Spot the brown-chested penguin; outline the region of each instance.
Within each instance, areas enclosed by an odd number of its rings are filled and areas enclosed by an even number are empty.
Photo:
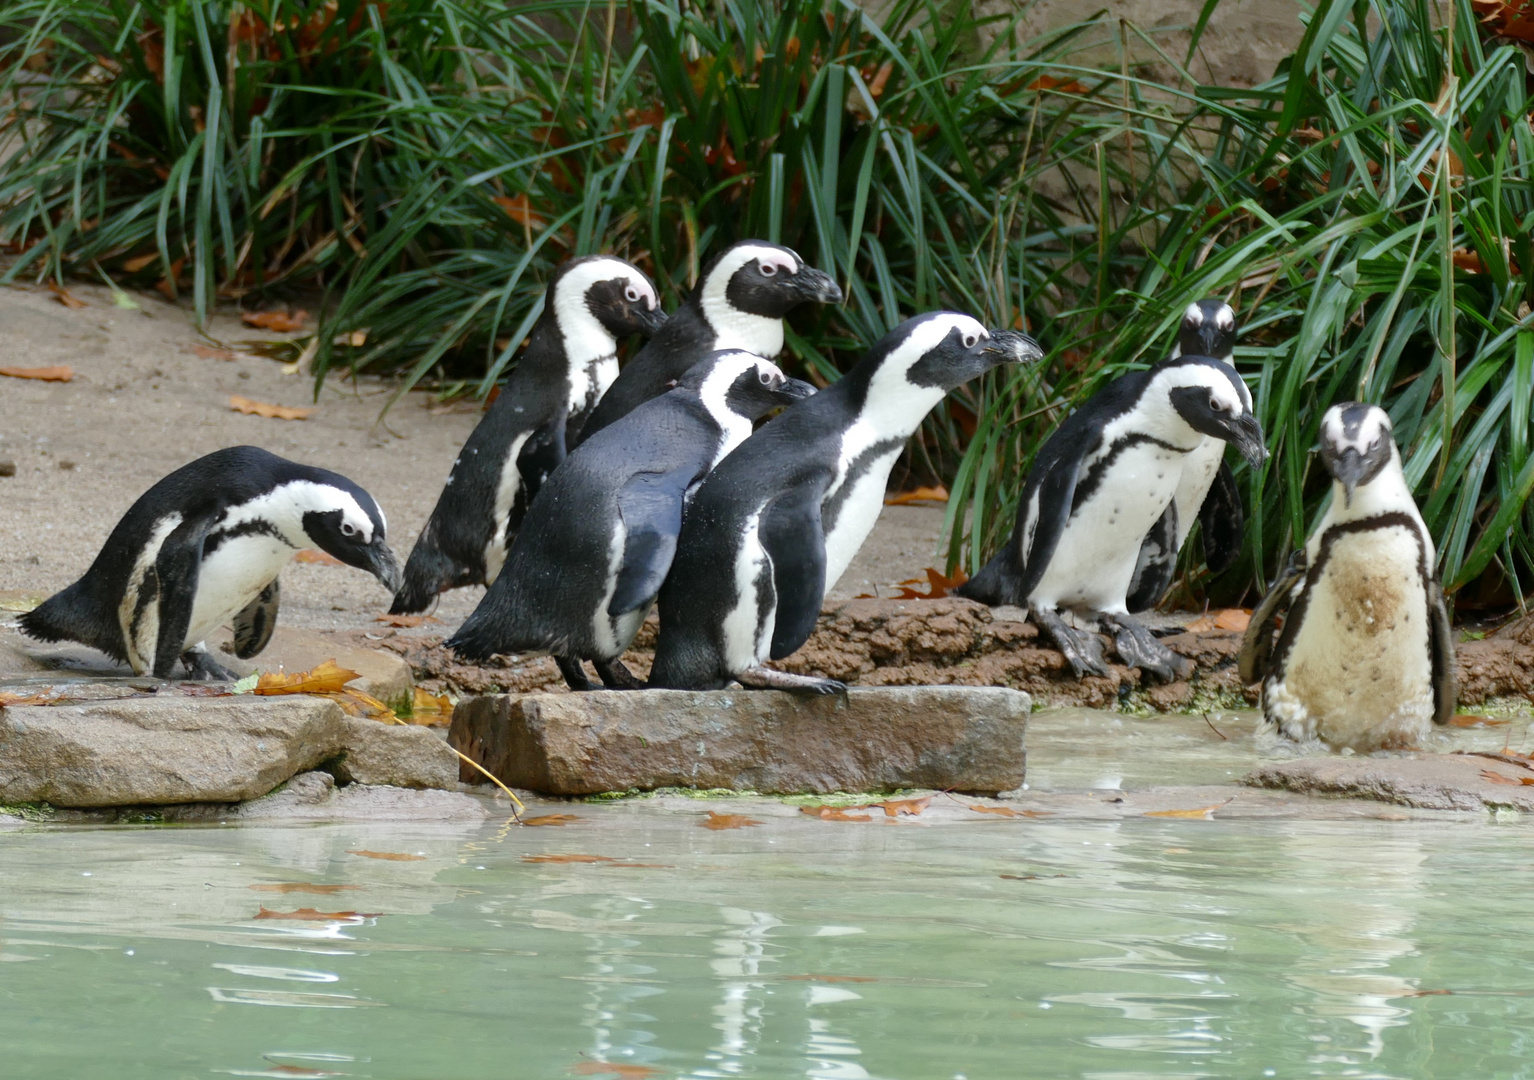
[[[639,685],[620,659],[647,615],[670,568],[687,503],[711,468],[751,434],[753,423],[772,409],[814,395],[812,384],[787,378],[770,360],[734,349],[710,354],[688,371],[674,389],[645,403],[578,446],[548,480],[529,510],[503,572],[448,645],[463,658],[482,660],[496,653],[550,651],[572,689],[591,689],[580,662],[590,659],[609,688],[633,688]]]
[[[649,686],[692,689],[722,688],[735,679],[744,685],[828,693],[845,689],[838,681],[791,675],[762,666],[795,652],[812,633],[825,591],[839,579],[877,520],[893,463],[924,417],[950,390],[1001,363],[1037,360],[1043,353],[1028,336],[1009,331],[989,331],[969,315],[939,311],[909,320],[888,333],[844,378],[766,424],[716,467],[698,491],[685,519],[671,573],[659,595],[661,628]]]
[[[580,433],[579,440],[586,439],[647,400],[662,394],[708,353],[721,350],[740,350],[774,360],[784,347],[784,317],[803,303],[838,303],[843,296],[832,277],[807,265],[799,255],[788,248],[758,240],[745,240],[726,248],[706,265],[693,291],[648,342],[629,360]]]
[[[407,561],[403,582],[390,610],[396,614],[423,611],[441,591],[495,581],[527,506],[546,476],[563,460],[574,437],[618,375],[617,339],[637,333],[651,334],[666,320],[652,283],[641,271],[623,260],[598,254],[563,263],[548,285],[545,307],[504,387],[459,452],[438,500]]]
[[[1144,540],[1126,602],[1131,613],[1152,609],[1172,586],[1179,554],[1196,519],[1200,522],[1207,567],[1216,574],[1229,568],[1240,555],[1244,526],[1244,513],[1233,474],[1224,460],[1225,442],[1206,435],[1199,446],[1187,455],[1173,501]],[[1190,304],[1184,313],[1171,356],[1202,355],[1233,365],[1236,325],[1234,309],[1221,300],[1207,300]],[[1249,412],[1252,407],[1249,391],[1243,399]]]
[[[1300,742],[1318,738],[1334,748],[1365,752],[1416,747],[1435,723],[1448,723],[1457,706],[1452,631],[1436,568],[1435,548],[1407,484],[1387,413],[1373,404],[1347,403],[1332,406],[1323,417],[1320,434],[1321,457],[1333,478],[1331,504],[1302,552],[1297,552],[1250,622],[1239,661],[1244,681],[1262,683],[1262,707],[1266,721],[1282,735]],[[1275,625],[1281,615],[1284,623],[1275,643]]]
[[[1120,659],[1166,681],[1187,665],[1127,613],[1127,593],[1144,538],[1174,499],[1186,457],[1208,437],[1230,442],[1253,464],[1266,459],[1261,426],[1246,405],[1249,397],[1234,370],[1224,362],[1201,356],[1181,356],[1115,379],[1063,422],[1042,445],[1023,488],[1013,532],[999,551],[957,594],[992,605],[1009,604],[1030,607],[1034,619],[1059,648],[1076,673],[1107,674],[1097,636],[1069,627],[1057,612],[1063,607],[1100,622],[1115,636]]]
[[[83,577],[20,619],[22,632],[41,641],[77,641],[159,678],[168,678],[179,659],[193,678],[231,679],[236,676],[214,660],[203,642],[208,634],[232,618],[236,656],[249,659],[266,647],[275,626],[279,600],[278,573],[300,549],[314,546],[347,564],[371,572],[391,593],[399,586],[399,566],[385,539],[386,521],[372,496],[340,474],[292,462],[255,447],[241,446],[216,451],[169,474],[136,501],[112,531],[101,552]]]

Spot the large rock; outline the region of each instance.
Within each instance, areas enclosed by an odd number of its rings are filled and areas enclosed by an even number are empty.
[[[1368,799],[1426,809],[1455,810],[1515,809],[1521,811],[1534,811],[1534,765],[1506,755],[1458,754],[1428,754],[1410,757],[1311,757],[1265,766],[1244,777],[1242,783],[1257,787],[1281,789],[1304,794]]]
[[[385,785],[404,788],[457,790],[460,760],[433,730],[422,726],[392,724],[371,719],[347,717],[346,747],[341,756],[325,766],[343,784]]]
[[[911,787],[991,794],[1021,787],[1025,773],[1024,733],[1031,704],[1028,694],[998,687],[852,688],[846,698],[797,695],[773,691],[645,691],[486,696],[462,702],[456,707],[448,741],[509,785],[553,794],[570,795],[662,787],[725,788],[773,793],[880,791]],[[465,765],[463,780],[483,779]]]
[[[412,697],[413,683],[410,665],[395,654],[371,648],[360,648],[335,639],[322,632],[279,627],[275,631],[269,644],[258,656],[245,661],[229,656],[221,656],[220,661],[243,675],[252,671],[273,672],[281,670],[291,673],[310,670],[327,660],[334,659],[341,667],[357,672],[361,677],[348,685],[397,709],[406,707]]]
[[[60,706],[14,706],[0,710],[0,803],[46,802],[59,807],[90,807],[201,802],[238,802],[263,796],[285,781],[339,753],[347,743],[346,717],[333,701],[312,697],[187,697],[165,694]]]

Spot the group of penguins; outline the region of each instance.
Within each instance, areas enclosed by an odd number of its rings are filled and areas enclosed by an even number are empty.
[[[232,679],[204,642],[219,625],[232,625],[234,655],[248,659],[265,648],[277,619],[280,571],[299,549],[314,547],[372,574],[394,594],[393,614],[419,612],[453,587],[488,585],[480,604],[446,644],[464,659],[548,652],[573,690],[592,690],[586,660],[607,689],[768,687],[811,693],[845,693],[838,681],[790,674],[768,666],[800,649],[814,628],[824,596],[850,564],[882,511],[890,470],[914,431],[948,392],[1000,364],[1037,362],[1044,352],[1029,336],[950,311],[922,314],[892,329],[844,376],[825,390],[786,376],[772,361],[784,348],[784,318],[799,305],[842,300],[836,281],[777,244],[745,240],[715,255],[682,305],[668,317],[648,276],[628,262],[604,254],[569,260],[551,276],[543,309],[504,387],[462,449],[402,572],[385,538],[386,520],[373,497],[345,477],[246,446],[215,451],[163,478],[129,509],[84,577],[22,618],[22,631],[42,641],[76,640],[162,679],[181,662],[190,678]],[[990,605],[1023,605],[1077,675],[1107,673],[1098,627],[1112,638],[1118,659],[1160,681],[1185,677],[1190,666],[1133,616],[1161,600],[1196,519],[1212,570],[1230,566],[1241,551],[1244,513],[1224,452],[1228,442],[1255,468],[1268,457],[1249,391],[1232,364],[1237,321],[1223,301],[1188,306],[1170,357],[1114,380],[1060,424],[1037,451],[1007,544],[958,593]],[[1376,406],[1335,405],[1321,424],[1321,458],[1334,479],[1331,508],[1254,614],[1240,662],[1244,677],[1262,683],[1264,715],[1284,736],[1365,750],[1411,746],[1454,712],[1453,649],[1431,541],[1406,482],[1388,416]],[[654,606],[661,618],[654,663],[644,684],[620,660]],[[618,341],[638,333],[649,339],[620,370]]]

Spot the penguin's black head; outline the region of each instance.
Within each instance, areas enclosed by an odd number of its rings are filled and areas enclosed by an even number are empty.
[[[1208,356],[1227,361],[1233,355],[1236,333],[1235,312],[1226,302],[1218,300],[1205,300],[1193,303],[1185,310],[1178,337],[1178,354],[1186,356]]]
[[[1326,467],[1343,489],[1345,507],[1350,505],[1356,489],[1373,481],[1396,456],[1392,425],[1387,413],[1379,407],[1363,403],[1349,402],[1332,406],[1323,417],[1320,433],[1321,456]]]
[[[724,410],[753,421],[759,419],[775,408],[790,405],[813,395],[816,391],[812,384],[788,377],[770,360],[739,350],[723,350],[711,353],[691,368],[677,384],[697,392],[712,415],[722,422]]]
[[[1254,469],[1267,459],[1263,429],[1250,408],[1250,395],[1234,370],[1223,362],[1206,356],[1186,355],[1156,365],[1148,392],[1156,392],[1158,386],[1164,388],[1172,408],[1195,432],[1233,444]]]
[[[704,315],[717,330],[728,328],[735,313],[779,320],[803,303],[839,303],[843,298],[842,291],[830,276],[805,264],[804,260],[790,249],[762,241],[738,242],[717,255],[704,270],[696,294]]]
[[[549,286],[548,308],[553,311],[564,335],[577,334],[593,319],[613,338],[622,338],[636,333],[650,335],[663,324],[666,317],[653,284],[642,271],[623,260],[599,254],[572,260],[562,265]]]
[[[344,477],[322,470],[314,470],[316,479],[308,484],[301,495],[304,507],[301,518],[303,531],[314,545],[345,564],[371,572],[391,594],[399,590],[402,578],[397,558],[386,542],[386,522],[377,504],[367,492]]]
[[[888,342],[892,344],[890,355],[897,363],[908,356],[904,366],[905,380],[914,386],[933,388],[945,392],[965,383],[1002,363],[1032,363],[1043,357],[1043,350],[1031,337],[1015,331],[987,329],[973,317],[955,312],[937,312],[910,319],[887,335],[876,349]]]

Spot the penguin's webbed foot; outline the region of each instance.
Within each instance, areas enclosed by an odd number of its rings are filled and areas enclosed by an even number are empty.
[[[1158,641],[1147,627],[1126,615],[1102,614],[1101,618],[1104,628],[1114,635],[1116,651],[1127,666],[1134,667],[1164,683],[1187,677],[1192,671],[1194,665],[1191,661],[1173,652]]]
[[[1037,625],[1064,656],[1078,680],[1086,674],[1107,676],[1109,672],[1104,659],[1102,642],[1095,632],[1078,630],[1068,625],[1056,612],[1037,609],[1033,609],[1032,614]]]
[[[596,685],[587,677],[581,660],[577,657],[560,655],[555,655],[556,663],[569,688],[573,691],[581,692],[597,689]]]
[[[744,687],[758,689],[775,689],[804,694],[833,695],[846,695],[848,691],[847,685],[837,680],[807,676],[780,671],[760,665],[735,674],[735,679]]]
[[[188,680],[200,681],[233,682],[239,679],[238,674],[217,662],[206,648],[196,648],[185,651],[180,658],[185,668]]]
[[[635,690],[644,688],[644,683],[635,676],[619,658],[609,661],[593,661],[593,665],[606,688],[612,690]]]

